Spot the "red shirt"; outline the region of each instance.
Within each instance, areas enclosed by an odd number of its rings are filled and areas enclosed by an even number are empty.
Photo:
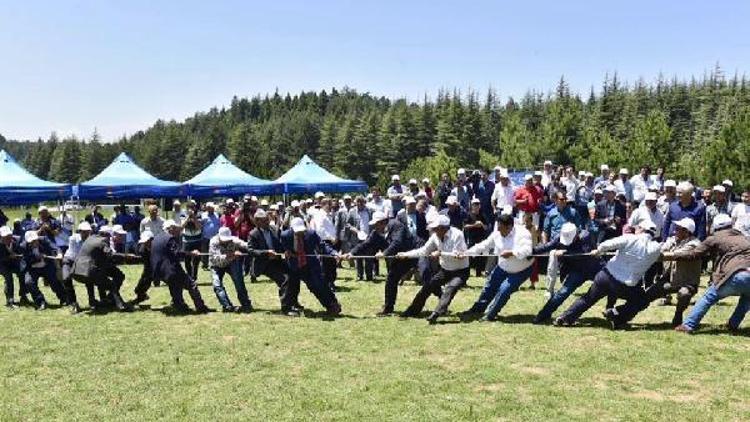
[[[424,190],[426,195],[429,200],[432,200],[433,198],[433,189],[430,187],[425,187]]]
[[[514,196],[514,200],[526,200],[526,204],[517,205],[517,208],[527,213],[533,213],[539,211],[539,203],[542,198],[538,190],[534,187],[529,188],[524,186],[515,191]]]
[[[229,227],[233,236],[237,236],[237,231],[235,227],[235,218],[233,215],[223,214],[222,215],[219,220],[222,227]]]
[[[255,213],[255,209],[251,209],[247,214],[246,218],[243,218],[239,223],[237,222],[243,214],[243,211],[240,209],[235,212],[234,217],[235,226],[237,226],[237,235],[241,240],[247,241],[250,231],[255,227],[252,220],[252,217]]]

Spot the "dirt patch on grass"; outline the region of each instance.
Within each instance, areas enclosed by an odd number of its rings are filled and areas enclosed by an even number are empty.
[[[476,387],[473,389],[477,392],[498,392],[503,390],[506,388],[505,384],[501,383],[494,383],[490,384],[483,384]]]
[[[529,366],[513,365],[512,367],[518,371],[529,375],[542,376],[546,376],[550,374],[550,370],[546,368],[535,366]]]

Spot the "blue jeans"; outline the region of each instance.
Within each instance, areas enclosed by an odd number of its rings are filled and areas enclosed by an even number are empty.
[[[469,312],[485,312],[485,318],[489,320],[494,320],[499,312],[507,302],[513,292],[517,291],[521,284],[529,278],[533,267],[529,267],[517,273],[509,273],[496,266],[489,276],[478,299],[471,308]]]
[[[244,307],[250,307],[251,303],[244,283],[242,263],[242,259],[235,259],[227,268],[219,268],[211,267],[214,291],[222,307],[226,309],[233,306],[228,296],[223,284],[223,279],[225,274],[229,274],[234,284],[240,304]]]
[[[581,272],[571,272],[566,277],[561,288],[555,292],[551,298],[546,303],[536,316],[536,319],[542,321],[547,320],[552,317],[553,312],[559,308],[569,296],[577,290],[588,279],[593,279],[593,277],[589,277]]]
[[[707,289],[703,296],[695,305],[687,319],[685,320],[684,325],[693,330],[697,329],[702,319],[711,307],[723,298],[730,296],[740,296],[739,301],[734,311],[729,320],[730,327],[735,328],[739,327],[745,315],[750,309],[750,271],[745,270],[736,273],[717,289],[713,284]]]

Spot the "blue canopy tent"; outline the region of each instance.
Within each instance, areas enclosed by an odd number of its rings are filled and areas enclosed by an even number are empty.
[[[89,181],[82,183],[78,186],[78,197],[84,200],[107,199],[127,199],[173,197],[185,196],[184,189],[180,183],[160,180],[151,175],[134,163],[127,154],[121,153],[115,160],[98,175]]]
[[[298,163],[275,181],[276,184],[283,185],[284,193],[288,194],[301,193],[309,193],[318,191],[329,192],[347,192],[366,191],[368,187],[365,182],[345,179],[341,178],[330,173],[326,170],[318,165],[308,156],[304,155]]]
[[[68,184],[64,184],[45,181],[37,177],[30,173],[24,168],[9,154],[4,150],[0,150],[0,204],[5,205],[18,205],[29,204],[49,200],[62,200],[71,196],[71,186]]]
[[[278,194],[283,193],[283,187],[270,181],[258,178],[247,173],[237,167],[223,155],[219,155],[212,163],[197,175],[183,184],[187,194],[193,197],[200,198],[219,196],[237,196],[246,194],[263,195]]]

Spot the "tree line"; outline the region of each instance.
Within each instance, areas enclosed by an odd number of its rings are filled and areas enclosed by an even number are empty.
[[[547,159],[593,171],[602,163],[636,170],[640,165],[664,166],[674,178],[692,178],[700,184],[712,184],[729,177],[744,187],[750,184],[750,88],[745,76],[726,77],[718,66],[701,77],[684,80],[659,78],[651,83],[640,80],[628,85],[615,75],[605,77],[602,86],[585,97],[572,93],[563,77],[551,93],[527,92],[522,98],[502,100],[497,90],[489,89],[484,93],[441,90],[434,100],[427,98],[415,102],[379,97],[347,88],[339,90],[233,98],[229,107],[200,112],[181,122],[160,120],[146,130],[105,143],[95,131],[87,140],[69,136],[61,140],[54,132],[47,140],[13,141],[0,136],[0,144],[40,178],[71,183],[87,180],[97,174],[122,151],[129,153],[145,169],[161,179],[184,181],[196,174],[223,152],[240,168],[259,177],[276,179],[305,153],[336,174],[374,184],[386,185],[389,175],[397,172],[407,177],[437,177],[446,170],[455,175],[455,168],[491,168],[498,164],[517,169],[535,168]]]

